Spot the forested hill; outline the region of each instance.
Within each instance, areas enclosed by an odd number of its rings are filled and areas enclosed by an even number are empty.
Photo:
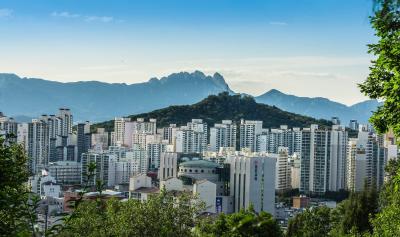
[[[318,124],[322,126],[330,126],[331,122],[324,120],[318,120],[313,118],[284,111],[276,107],[258,103],[251,96],[235,95],[230,95],[226,92],[216,95],[212,95],[201,101],[193,105],[171,106],[161,109],[155,110],[151,112],[128,116],[133,120],[137,118],[142,118],[146,119],[153,118],[157,119],[157,126],[162,127],[167,126],[172,123],[179,125],[184,125],[193,118],[203,119],[211,127],[215,123],[219,123],[223,120],[229,119],[238,122],[242,119],[251,120],[262,120],[264,128],[276,128],[282,125],[287,125],[290,127],[307,127],[311,124]],[[110,132],[113,128],[113,120],[94,124],[93,128],[100,127],[104,127]]]

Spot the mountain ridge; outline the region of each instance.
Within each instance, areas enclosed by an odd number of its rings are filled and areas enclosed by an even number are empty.
[[[174,105],[194,104],[211,95],[226,91],[232,94],[236,94],[230,88],[222,75],[217,72],[212,75],[206,75],[201,71],[173,73],[167,76],[156,78],[151,78],[145,82],[129,84],[123,83],[108,83],[94,80],[90,81],[64,82],[50,81],[38,78],[21,77],[12,73],[0,73],[0,111],[10,116],[36,117],[42,114],[53,114],[60,107],[70,107],[74,113],[76,121],[102,121],[131,114],[138,114]],[[329,119],[333,116],[338,116],[346,125],[350,119],[356,119],[363,123],[367,122],[372,110],[376,109],[379,104],[376,100],[369,100],[349,106],[321,97],[302,97],[286,94],[274,88],[265,93],[254,97],[257,102],[276,106],[286,111],[318,118]]]
[[[284,93],[275,89],[269,91],[256,97],[255,98],[257,102],[276,106],[286,111],[297,113],[318,118],[330,119],[331,117],[338,116],[346,125],[351,119],[355,119],[362,123],[367,123],[369,118],[374,110],[381,104],[376,100],[366,100],[349,106],[323,97],[303,97],[287,94]],[[327,111],[331,112],[331,114],[327,115]]]

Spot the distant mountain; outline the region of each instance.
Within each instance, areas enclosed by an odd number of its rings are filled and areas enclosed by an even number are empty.
[[[32,78],[21,78],[14,74],[0,74],[0,111],[9,116],[22,115],[29,117],[36,117],[42,114],[52,114],[56,113],[59,107],[69,107],[73,112],[75,121],[82,121],[86,120],[95,121],[101,121],[118,116],[146,112],[172,105],[193,104],[203,99],[209,95],[216,94],[226,91],[232,92],[222,76],[216,72],[213,76],[206,76],[202,72],[196,71],[192,73],[183,72],[179,73],[175,73],[161,79],[153,78],[147,82],[128,85],[123,83],[118,83],[112,84],[95,81],[63,83]]]
[[[129,116],[131,119],[142,118],[146,119],[153,118],[157,119],[158,126],[167,126],[172,123],[179,125],[184,125],[193,118],[197,118],[202,119],[211,126],[226,119],[231,119],[239,123],[241,119],[252,120],[259,120],[263,121],[263,126],[267,128],[276,128],[284,124],[290,127],[307,127],[311,124],[318,124],[322,126],[330,126],[331,122],[324,120],[317,120],[313,118],[283,111],[276,107],[258,103],[254,99],[253,97],[240,95],[230,95],[227,91],[218,95],[212,95],[201,101],[192,105],[172,106],[147,113],[138,114]],[[113,128],[114,122],[112,120],[94,125],[94,128],[99,127],[105,127],[109,132]]]
[[[334,116],[339,117],[344,125],[347,125],[351,119],[356,119],[362,123],[366,123],[374,110],[378,107],[379,103],[377,100],[369,100],[350,106],[349,106],[320,97],[313,98],[305,97],[300,97],[283,93],[277,90],[273,89],[262,95],[255,97],[257,102],[276,106],[286,111],[314,117],[315,118],[329,119]]]
[[[208,76],[198,70],[192,73],[185,72],[175,73],[161,79],[153,78],[147,82],[128,85],[124,83],[106,83],[95,81],[64,83],[31,78],[21,78],[14,74],[0,74],[0,109],[5,115],[17,117],[20,121],[25,121],[32,117],[37,117],[43,114],[55,114],[59,107],[70,107],[73,113],[75,121],[103,121],[118,116],[143,113],[173,105],[187,105],[196,103],[210,95],[215,95],[224,91],[234,94],[220,74],[216,73],[212,76]],[[328,100],[320,97],[316,98],[300,97],[285,94],[277,90],[272,90],[255,98],[257,102],[275,106],[286,111],[317,118],[329,119],[333,116],[338,116],[347,125],[350,119],[356,119],[361,122],[366,122],[379,103],[375,100],[370,100],[349,106]]]

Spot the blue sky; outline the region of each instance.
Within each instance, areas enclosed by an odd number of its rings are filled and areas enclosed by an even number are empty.
[[[368,17],[372,11],[371,0],[263,0],[157,0],[136,1],[120,0],[107,1],[97,0],[39,0],[33,1],[11,0],[0,0],[0,72],[13,72],[21,76],[36,77],[65,82],[83,80],[133,83],[146,81],[152,77],[160,77],[173,72],[201,70],[207,73],[220,72],[235,91],[258,95],[273,88],[301,96],[320,96],[348,104],[352,104],[366,99],[358,90],[356,84],[364,80],[368,73],[371,56],[367,54],[367,44],[375,41]]]

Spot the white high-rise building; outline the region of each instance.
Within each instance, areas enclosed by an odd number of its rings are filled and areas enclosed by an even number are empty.
[[[150,135],[148,134],[155,135],[157,132],[156,119],[149,119],[148,123],[147,121],[146,123],[143,118],[137,118],[137,120],[135,121],[126,121],[124,124],[124,132],[123,145],[130,147],[132,147],[132,144],[136,144],[137,143],[132,140],[134,134],[143,134]]]
[[[81,182],[83,185],[87,183],[89,185],[96,185],[96,181],[98,180],[102,181],[104,185],[109,186],[109,169],[110,161],[116,160],[116,156],[112,154],[102,153],[97,153],[89,151],[88,153],[83,153],[81,159]],[[89,178],[89,165],[92,163],[96,164],[94,174]]]
[[[192,121],[187,123],[187,129],[191,130],[199,134],[202,133],[201,140],[202,138],[201,142],[200,147],[201,145],[201,151],[205,151],[207,148],[208,131],[208,127],[207,123],[203,122],[203,120],[201,119],[192,119]]]
[[[300,187],[300,177],[301,171],[300,167],[301,163],[300,162],[300,158],[298,154],[296,153],[295,152],[291,158],[291,164],[290,162],[291,170],[291,188],[294,189],[299,189]]]
[[[178,154],[174,152],[166,152],[161,154],[160,161],[160,166],[158,174],[158,177],[160,181],[164,181],[170,178],[172,178],[177,177],[178,169]]]
[[[101,148],[101,150],[106,150],[108,146],[108,136],[109,138],[107,131],[106,133],[104,128],[97,128],[97,132],[92,134],[91,139],[92,139],[91,144],[93,148],[98,147],[96,148]]]
[[[354,191],[362,191],[365,185],[370,186],[374,185],[379,189],[383,185],[384,175],[384,168],[387,162],[387,149],[383,145],[383,137],[367,131],[359,131],[358,138],[349,140],[347,156],[348,163],[347,164],[347,189]]]
[[[277,162],[276,163],[275,187],[276,190],[280,192],[285,191],[291,189],[291,169],[289,161],[288,148],[286,147],[278,147],[278,153],[276,154],[269,154],[269,156],[275,158]]]
[[[115,146],[118,145],[122,145],[124,144],[125,132],[125,124],[126,122],[130,122],[130,118],[120,118],[116,117],[114,120],[114,133],[112,134],[112,138],[111,145]]]
[[[55,178],[58,184],[67,185],[73,185],[80,184],[81,182],[81,165],[79,162],[73,161],[58,161],[53,163],[49,163],[49,168],[48,166],[49,174]]]
[[[160,159],[162,152],[166,152],[167,144],[168,143],[156,142],[150,142],[146,144],[146,149],[149,162],[149,169],[151,170],[155,170],[159,169],[160,165]]]
[[[136,174],[137,173],[142,173],[146,174],[148,172],[149,168],[149,161],[146,149],[139,147],[141,146],[135,145],[127,152],[126,153],[126,159],[132,161],[133,163],[133,167],[132,167]]]
[[[366,157],[369,152],[368,144],[363,141],[356,138],[351,138],[353,139],[349,139],[348,145],[347,158],[347,177],[346,181],[347,185],[347,189],[353,191],[360,191],[363,189],[367,176],[367,161]]]
[[[9,117],[3,116],[4,117],[0,117],[0,135],[13,135],[13,137],[7,138],[10,140],[15,142],[16,141],[17,141],[16,135],[17,137],[17,130],[18,124],[14,119]]]
[[[251,151],[256,151],[257,147],[257,143],[256,140],[258,135],[262,134],[262,121],[241,120],[240,129],[240,149],[246,148],[250,150]]]
[[[43,120],[39,119],[33,119],[31,123],[28,124],[28,146],[29,168],[30,172],[34,174],[38,173],[40,171],[47,166],[49,161],[48,158],[49,135],[48,132],[47,123]]]
[[[28,130],[29,128],[28,123],[19,123],[17,126],[17,143],[23,145],[24,148],[27,152],[28,148]]]
[[[244,208],[248,208],[252,204],[256,212],[265,211],[274,215],[275,211],[275,177],[276,159],[269,157],[258,157],[242,156],[232,156],[227,158],[226,163],[230,164],[230,195],[233,196],[233,210],[236,212]]]
[[[182,126],[176,133],[176,149],[175,147],[176,152],[185,153],[202,153],[204,150],[204,136],[205,136],[204,132],[198,131],[193,130],[186,127],[186,126]]]
[[[318,129],[318,125],[311,125],[311,128],[307,128],[303,129],[302,134],[301,168],[300,190],[301,192],[324,193],[329,190],[336,191],[345,188],[345,177],[346,157],[345,155],[347,143],[347,132],[342,128],[338,126],[334,126],[332,131]]]
[[[223,120],[221,124],[215,124],[214,127],[210,128],[210,150],[216,152],[218,152],[221,147],[231,147],[236,148],[236,140],[237,126],[230,120]]]
[[[328,187],[330,191],[338,191],[346,188],[346,158],[348,139],[348,135],[344,127],[337,125],[333,125],[332,129],[330,133],[331,138],[330,139],[330,159],[329,170],[330,168],[329,175],[330,175],[329,180],[329,187]]]
[[[359,122],[358,124],[357,120],[350,120],[349,127],[350,129],[358,131],[356,130],[359,130]]]
[[[73,119],[72,113],[71,113],[70,109],[66,108],[60,108],[59,111],[58,117],[62,120],[61,131],[61,136],[68,136],[68,134],[72,133]]]
[[[178,130],[178,126],[177,128],[176,124],[170,124],[169,127],[167,127],[163,128],[163,140],[167,140],[169,144],[175,144],[176,132]]]

